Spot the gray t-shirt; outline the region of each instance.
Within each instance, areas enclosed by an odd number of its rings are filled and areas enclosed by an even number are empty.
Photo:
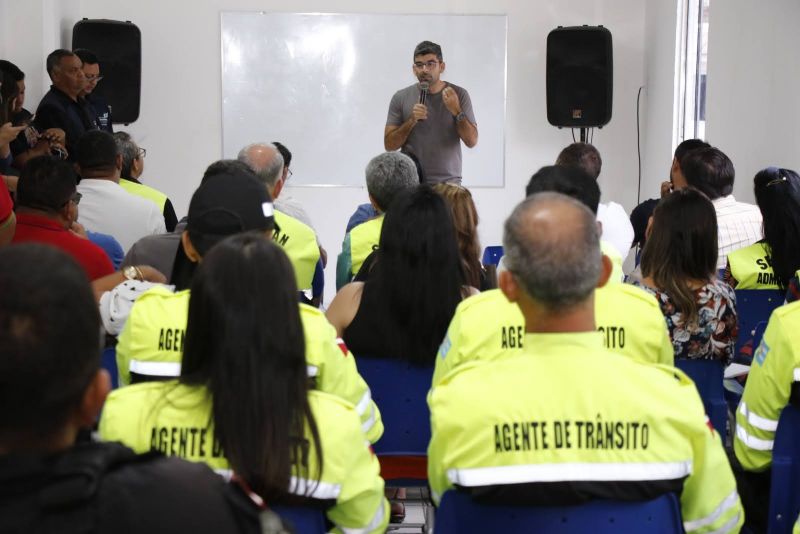
[[[419,160],[426,177],[426,183],[437,183],[447,181],[461,181],[462,173],[461,141],[457,133],[455,117],[445,107],[441,91],[435,94],[428,94],[426,101],[428,116],[426,120],[417,122],[403,146],[404,150],[413,153]],[[413,106],[419,102],[420,91],[417,83],[396,92],[392,98],[389,108],[386,126],[400,126],[411,116]],[[469,94],[465,89],[450,83],[445,83],[456,91],[463,112],[472,124],[476,123]]]

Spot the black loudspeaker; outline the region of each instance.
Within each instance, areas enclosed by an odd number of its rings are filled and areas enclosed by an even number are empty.
[[[141,73],[141,33],[138,27],[132,23],[102,19],[83,19],[74,25],[73,30],[72,45],[73,49],[82,48],[88,49],[98,57],[102,79],[93,91],[104,97],[112,108],[113,123],[132,123],[138,119],[140,111]]]
[[[577,26],[575,27],[559,27],[548,34],[547,41],[546,85],[547,117],[550,124],[561,127],[580,128],[601,127],[610,121],[612,112],[613,80],[612,47],[612,37],[609,30],[601,26]]]

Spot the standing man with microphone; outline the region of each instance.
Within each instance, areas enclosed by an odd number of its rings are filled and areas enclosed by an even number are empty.
[[[467,90],[439,78],[445,69],[441,48],[438,44],[423,40],[414,50],[413,74],[419,82],[396,92],[390,103],[384,136],[384,146],[387,151],[401,149],[415,155],[420,162],[428,183],[450,182],[460,184],[462,177],[461,140],[470,149],[478,143],[478,132],[470,97]]]

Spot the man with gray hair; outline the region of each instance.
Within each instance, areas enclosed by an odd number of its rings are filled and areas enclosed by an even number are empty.
[[[600,248],[599,229],[595,223],[594,214],[582,203],[568,196],[552,192],[535,194],[515,210],[505,223],[504,236],[505,270],[499,274],[500,287],[511,301],[516,301],[508,293],[508,284],[516,281],[523,292],[541,305],[548,314],[556,314],[580,305],[588,306],[593,317],[594,289],[607,283],[612,268],[609,258],[603,255]],[[561,209],[557,214],[549,212]],[[521,306],[524,316],[526,310]]]
[[[611,273],[610,261],[601,252],[595,216],[582,202],[558,193],[537,193],[519,204],[505,224],[504,241],[508,269],[500,274],[500,289],[518,307],[525,319],[524,349],[515,357],[494,361],[476,361],[451,371],[429,393],[432,435],[428,451],[428,480],[437,505],[448,490],[480,495],[481,502],[551,506],[574,505],[590,500],[648,501],[671,493],[679,496],[686,532],[737,531],[744,519],[735,481],[718,435],[707,426],[703,405],[691,379],[671,366],[642,364],[603,348],[603,335],[596,331],[594,300],[596,287],[605,284]]]
[[[283,185],[283,181],[281,180],[284,163],[283,158],[275,145],[268,143],[253,143],[242,148],[239,153],[237,159],[248,165],[267,186],[271,190],[277,189],[278,194]]]
[[[274,240],[283,247],[293,266],[299,290],[304,293],[308,301],[312,302],[312,284],[317,265],[321,257],[321,250],[314,230],[302,221],[283,212],[275,205],[274,217],[277,227],[274,233]],[[283,176],[284,160],[276,146],[270,143],[254,143],[243,148],[238,155],[238,160],[246,164],[264,184],[273,199],[278,199],[284,184]]]
[[[316,231],[309,215],[299,202],[284,188],[289,178],[293,174],[290,168],[292,160],[292,152],[283,144],[274,140],[273,144],[283,158],[283,167],[279,179],[281,182],[280,196],[274,202],[276,209],[299,220]],[[328,260],[323,248],[321,252],[324,265]],[[318,233],[316,242],[320,243]]]
[[[615,261],[616,254],[606,252],[608,246],[600,239],[600,250],[612,266],[612,275],[608,282],[594,292],[594,312],[597,331],[601,333],[605,346],[614,352],[643,363],[674,364],[674,351],[660,306],[653,296],[633,285],[620,283],[615,278],[614,272],[620,267]],[[435,362],[433,381],[434,386],[455,368],[473,360],[492,361],[516,357],[524,350],[525,320],[519,308],[508,300],[500,290],[489,290],[463,302],[457,307]],[[526,188],[526,196],[559,193],[574,199],[594,214],[598,206],[600,191],[596,181],[580,169],[560,166],[545,166],[532,176]],[[503,257],[502,271],[510,261],[516,270],[543,269],[541,262],[554,261],[549,270],[556,272],[556,283],[552,278],[538,278],[544,290],[552,292],[573,291],[575,287],[593,287],[598,274],[593,271],[565,270],[559,263],[577,268],[581,259],[550,256],[542,257],[520,257],[522,249],[518,246],[512,246]],[[576,243],[565,242],[562,255],[575,250]],[[599,223],[595,233],[603,234]]]
[[[369,162],[365,170],[367,189],[371,204],[377,213],[376,216],[354,227],[346,233],[342,247],[342,251],[337,260],[336,286],[337,290],[351,281],[361,268],[368,256],[377,248],[385,212],[389,209],[394,199],[402,192],[416,187],[419,183],[416,166],[411,158],[399,152],[386,152],[375,157]]]
[[[140,178],[144,170],[144,159],[146,155],[146,150],[138,146],[127,132],[121,131],[112,134],[122,159],[122,169],[120,175],[120,185],[129,193],[154,202],[161,211],[163,215],[167,232],[173,232],[178,222],[174,208],[169,198],[163,193],[154,188],[141,183]]]
[[[249,145],[241,150],[238,155],[238,159],[252,169],[272,189],[275,209],[286,215],[293,217],[316,231],[308,214],[305,210],[284,188],[291,173],[289,167],[292,156],[291,152],[281,143],[275,142],[270,144],[262,143],[256,143]],[[320,245],[323,265],[327,262],[327,255]],[[282,159],[274,157],[276,149]],[[282,167],[278,166],[279,161],[282,161]],[[317,243],[321,244],[317,235]]]

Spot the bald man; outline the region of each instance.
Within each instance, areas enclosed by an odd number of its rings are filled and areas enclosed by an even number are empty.
[[[283,247],[294,268],[299,290],[304,293],[308,302],[312,302],[312,283],[317,265],[321,257],[321,248],[318,244],[315,232],[312,228],[298,219],[279,210],[276,205],[274,216],[277,227],[273,239]],[[265,185],[273,199],[277,199],[282,191],[285,181],[283,157],[275,145],[268,143],[255,143],[242,148],[237,159],[250,167]]]
[[[594,289],[606,283],[612,269],[609,260],[601,253],[595,215],[582,203],[559,193],[537,193],[521,203],[505,223],[504,242],[507,271],[500,273],[500,289],[520,310],[525,319],[524,349],[518,356],[497,361],[473,361],[456,368],[430,392],[432,436],[428,451],[429,481],[435,502],[439,503],[448,491],[466,491],[486,502],[544,505],[571,505],[594,499],[649,500],[669,492],[679,495],[686,532],[738,530],[744,519],[733,476],[718,435],[707,425],[703,406],[694,386],[684,374],[669,366],[639,363],[604,348],[602,336],[595,330]]]
[[[653,296],[640,288],[619,282],[614,274],[615,270],[621,271],[619,257],[611,246],[604,244],[601,231],[600,249],[609,259],[614,267],[610,280],[594,293],[594,308],[596,328],[602,335],[606,348],[644,363],[674,364],[674,351],[660,306]],[[458,305],[436,359],[433,380],[434,386],[453,369],[464,363],[475,359],[496,360],[513,357],[523,350],[524,342],[525,320],[518,306],[508,300],[499,289],[486,291],[463,301]],[[597,212],[600,195],[599,187],[596,181],[580,169],[558,165],[543,167],[532,176],[526,188],[526,195],[554,192],[564,194],[580,202],[593,213]],[[556,285],[568,284],[569,280],[557,280]]]

